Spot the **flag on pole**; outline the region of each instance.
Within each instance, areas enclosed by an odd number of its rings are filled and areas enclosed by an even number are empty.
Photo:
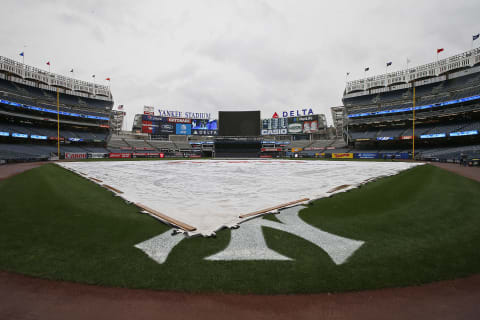
[[[21,52],[19,55],[23,57],[24,57],[24,52]]]
[[[73,67],[70,71],[72,74],[74,71]]]
[[[437,49],[437,54],[438,54],[443,51],[444,51],[444,48],[439,48],[441,49]]]
[[[387,62],[386,65],[387,67],[392,65],[392,62]]]
[[[473,35],[472,40],[473,41],[477,40],[480,36],[480,34],[475,34],[477,35]]]
[[[369,71],[369,67],[366,67],[364,71],[367,72],[365,71]]]
[[[49,66],[50,66],[50,62],[49,61],[45,64]]]
[[[351,72],[347,72],[346,75],[348,76],[350,73]]]
[[[104,80],[110,81],[111,79],[109,77]]]

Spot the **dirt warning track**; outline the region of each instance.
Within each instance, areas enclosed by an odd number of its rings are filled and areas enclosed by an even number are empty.
[[[102,287],[32,278],[0,271],[0,319],[47,319],[51,320],[62,319],[118,319],[221,319],[335,319],[477,319],[480,312],[480,275],[449,281],[444,281],[423,286],[336,294],[290,295],[261,296],[255,295],[211,294],[191,294],[175,292],[164,292]]]

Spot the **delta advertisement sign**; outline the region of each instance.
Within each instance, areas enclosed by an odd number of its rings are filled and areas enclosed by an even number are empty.
[[[283,118],[290,117],[296,117],[301,116],[314,115],[313,109],[311,108],[307,108],[303,109],[300,109],[284,111],[280,112],[281,113],[274,112],[272,118],[280,118],[279,113]]]

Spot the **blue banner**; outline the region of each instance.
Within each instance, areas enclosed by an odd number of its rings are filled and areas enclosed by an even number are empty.
[[[176,126],[176,134],[179,135],[191,135],[191,124],[179,123],[177,123]]]
[[[354,158],[361,159],[374,159],[378,158],[378,153],[354,153]]]

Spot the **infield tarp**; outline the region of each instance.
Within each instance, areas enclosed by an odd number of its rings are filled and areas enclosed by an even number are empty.
[[[258,160],[240,161],[228,160],[170,161],[90,162],[72,162],[58,163],[62,167],[83,173],[123,192],[122,197],[129,201],[142,204],[180,221],[196,227],[199,233],[208,235],[222,227],[241,222],[240,215],[249,213],[303,198],[316,199],[332,195],[328,191],[338,186],[347,184],[353,187],[380,176],[390,176],[419,164],[413,163],[391,162],[368,162],[348,161],[336,162],[326,161]]]

